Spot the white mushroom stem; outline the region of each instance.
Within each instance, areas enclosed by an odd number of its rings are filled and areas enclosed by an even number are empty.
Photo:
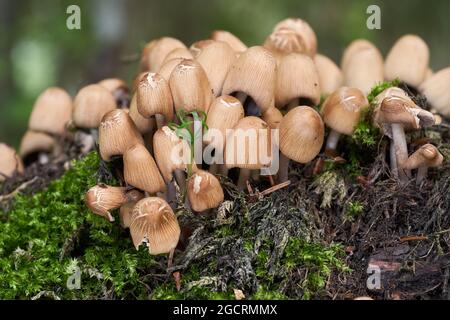
[[[341,134],[338,132],[334,130],[331,130],[328,136],[326,143],[326,150],[336,150]]]
[[[245,169],[241,168],[237,185],[239,190],[243,191],[244,190],[246,189],[246,183],[250,178],[251,174],[251,170],[249,169]]]
[[[90,129],[89,131],[95,142],[96,143],[98,143],[98,129]]]
[[[416,179],[416,184],[419,185],[421,184],[423,180],[425,180],[426,177],[428,172],[428,166],[420,166],[418,169]]]
[[[278,179],[278,183],[282,183],[287,181],[288,179],[288,171],[290,160],[290,159],[280,152],[279,161]]]
[[[403,164],[408,158],[408,151],[404,129],[402,124],[392,124],[392,135],[394,147],[396,158],[396,162],[398,170],[398,174],[400,182],[404,183],[408,181],[411,176],[410,170],[401,169]]]
[[[395,151],[394,143],[392,141],[390,144],[390,165],[392,174],[396,180],[397,178],[398,180],[398,169],[396,156]]]

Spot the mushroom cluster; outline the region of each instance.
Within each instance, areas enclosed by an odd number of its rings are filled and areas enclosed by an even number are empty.
[[[149,42],[142,51],[139,71],[130,87],[121,79],[106,79],[82,88],[73,99],[61,88],[49,88],[37,99],[30,119],[29,128],[22,141],[20,154],[26,165],[33,154],[43,163],[60,151],[61,137],[69,136],[83,146],[82,151],[86,153],[98,146],[101,158],[107,163],[118,159],[124,163],[121,174],[124,184],[120,187],[101,185],[94,186],[85,194],[86,203],[93,212],[113,222],[112,209],[120,209],[120,224],[129,229],[135,246],[146,245],[151,254],[173,253],[180,237],[180,228],[175,213],[181,204],[199,214],[206,214],[224,201],[224,193],[218,175],[226,176],[239,169],[239,174],[232,177],[240,190],[245,190],[249,180],[258,180],[261,174],[268,175],[273,186],[276,182],[285,185],[289,177],[289,162],[310,163],[323,151],[338,153],[340,136],[353,134],[363,111],[370,107],[367,96],[373,87],[384,80],[397,79],[427,97],[435,112],[450,117],[450,68],[434,73],[429,68],[429,48],[419,36],[405,35],[394,44],[385,61],[375,45],[364,39],[355,40],[345,50],[340,67],[329,58],[319,53],[316,34],[308,23],[298,18],[289,18],[278,23],[262,45],[249,48],[232,33],[221,30],[213,31],[210,38],[198,41],[189,46],[174,38],[164,37]],[[392,87],[379,94],[374,101],[374,121],[391,140],[391,170],[401,183],[411,180],[411,170],[417,169],[417,183],[423,182],[428,168],[439,166],[444,159],[435,146],[426,144],[413,151],[408,148],[406,132],[435,125],[435,114],[419,107],[403,89]],[[22,160],[6,145],[0,144],[0,179],[23,172]],[[215,161],[207,162],[193,156],[197,148],[208,152]],[[253,135],[257,147],[250,142]],[[279,170],[269,170],[275,165]]]

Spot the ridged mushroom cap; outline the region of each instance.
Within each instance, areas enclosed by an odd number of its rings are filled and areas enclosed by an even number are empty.
[[[179,59],[177,58],[186,59],[192,59],[194,58],[191,52],[188,48],[184,47],[182,48],[176,48],[169,52],[165,58],[163,62],[164,65],[164,63],[173,59]]]
[[[189,60],[185,59],[177,65],[171,74],[169,82],[176,111],[183,109],[188,112],[198,110],[207,111],[213,99],[212,90],[207,75],[199,63],[193,60]]]
[[[246,45],[237,37],[231,33],[227,31],[221,30],[217,30],[212,32],[210,37],[212,40],[225,42],[226,43],[236,52],[238,53],[246,51],[248,49]]]
[[[10,178],[16,173],[22,174],[24,171],[24,167],[21,159],[14,149],[4,143],[0,143],[0,182],[4,182],[5,178]]]
[[[126,111],[120,109],[116,109],[106,114],[103,118],[99,127],[99,148],[102,159],[109,162],[112,156],[120,156],[124,154],[127,149],[137,144],[144,144],[143,139],[136,126]]]
[[[265,41],[264,47],[272,52],[275,56],[288,54],[291,53],[301,53],[308,54],[308,49],[305,41],[302,36],[295,31],[291,29],[285,28],[280,28],[268,36]]]
[[[342,87],[331,94],[322,105],[320,112],[326,125],[339,133],[347,135],[352,135],[355,127],[359,122],[361,111],[365,108],[367,108],[369,104],[364,94],[358,89],[354,88]]]
[[[203,39],[205,40],[200,40],[193,43],[191,45],[189,49],[191,52],[194,58],[198,58],[197,57],[203,49],[211,44],[219,42],[211,39]],[[222,43],[226,43],[226,42],[220,42]],[[228,45],[230,47],[228,43],[227,42]]]
[[[316,106],[320,101],[320,92],[319,77],[316,66],[311,58],[307,55],[295,53],[288,54],[281,59],[277,69],[276,87],[275,96],[275,104],[278,108],[282,108],[287,105],[293,100],[302,98],[310,100]]]
[[[182,42],[177,39],[170,37],[163,37],[159,39],[154,40],[147,44],[142,53],[141,62],[141,71],[157,72],[160,68],[169,53],[175,49],[180,48],[187,48]]]
[[[149,118],[155,115],[163,115],[166,121],[172,121],[174,114],[173,101],[172,96],[168,82],[161,76],[155,73],[147,73],[140,82],[137,91],[137,107],[140,114],[145,118]]]
[[[144,135],[153,131],[156,126],[155,119],[153,118],[146,118],[142,116],[138,109],[137,100],[137,93],[133,95],[133,96],[130,103],[130,106],[128,114],[133,121],[141,135]]]
[[[260,46],[255,46],[242,53],[235,61],[231,67],[226,77],[222,91],[222,95],[230,95],[236,92],[242,92],[251,97],[263,112],[274,105],[274,93],[276,82],[276,61],[272,54],[266,49]]]
[[[56,145],[56,140],[51,136],[45,133],[28,130],[22,138],[20,146],[19,151],[20,156],[24,159],[33,154],[39,152],[51,153]]]
[[[271,129],[277,129],[279,126],[283,117],[283,116],[279,109],[274,107],[272,107],[262,114],[262,120],[263,120],[268,124]]]
[[[312,108],[305,106],[300,106],[292,109],[283,117],[279,127],[279,137],[280,149],[283,154],[290,159],[300,163],[307,163],[314,159],[319,153],[322,147],[324,139],[324,124],[319,114]]]
[[[319,83],[321,94],[328,95],[343,86],[343,76],[342,72],[338,66],[329,58],[321,54],[317,54],[314,58],[314,60],[319,77]]]
[[[450,68],[446,68],[438,72],[433,75],[423,83],[421,84],[420,88],[420,92],[425,95],[427,99],[434,109],[438,111],[441,114],[447,117],[450,117]]]
[[[57,87],[52,87],[45,90],[37,99],[34,105],[29,121],[29,129],[53,135],[61,136],[65,131],[66,123],[71,120],[73,106],[72,99],[66,91]]]
[[[172,72],[175,68],[177,66],[185,59],[182,58],[177,58],[166,61],[163,65],[162,65],[158,72],[159,75],[165,79],[167,83],[169,83],[170,77],[172,73]]]
[[[93,129],[97,129],[104,115],[112,110],[116,109],[116,102],[112,94],[106,89],[100,85],[96,84],[89,85],[81,89],[77,94],[74,100],[74,105],[72,117],[75,125],[80,128]]]
[[[347,69],[348,65],[350,62],[353,55],[358,52],[362,50],[370,49],[373,50],[377,50],[377,47],[371,42],[365,39],[356,39],[350,43],[344,51],[341,62],[341,68],[342,70]]]
[[[120,223],[121,227],[125,229],[129,228],[134,207],[138,201],[144,199],[144,194],[138,190],[134,189],[134,190],[129,191],[126,195],[128,202],[124,204],[120,207],[119,213]]]
[[[423,39],[415,35],[406,35],[397,40],[387,55],[385,65],[385,78],[388,80],[398,79],[412,87],[417,88],[426,78],[429,66],[429,48]]]
[[[138,144],[127,149],[123,156],[124,170],[124,178],[127,183],[135,187],[148,192],[148,193],[153,194],[165,191],[166,187],[163,179],[154,159],[144,145]]]
[[[130,225],[130,231],[134,246],[138,249],[141,244],[145,244],[148,248],[151,255],[167,253],[175,249],[178,243],[181,231],[176,217],[173,211],[167,202],[162,199],[154,197],[150,197],[138,201],[134,207]]]
[[[306,49],[305,53],[312,57],[316,54],[317,50],[317,38],[315,32],[307,22],[299,18],[288,18],[281,21],[274,27],[273,31],[277,31],[281,29],[285,29],[285,28],[293,30],[302,38],[305,45]]]
[[[216,208],[222,203],[224,199],[224,195],[223,190],[218,179],[212,174],[203,170],[199,170],[191,176],[188,181],[187,188],[187,193],[189,201],[193,210],[197,212],[202,212],[209,209]]]
[[[105,218],[111,222],[115,221],[114,217],[111,215],[110,210],[116,209],[129,201],[129,199],[126,194],[126,188],[122,187],[115,187],[101,184],[93,187],[88,190],[85,195],[85,202],[87,206],[92,212]]]
[[[404,162],[402,167],[405,169],[410,170],[416,169],[420,167],[438,167],[442,165],[443,161],[443,156],[435,146],[431,144],[425,144],[417,150]]]

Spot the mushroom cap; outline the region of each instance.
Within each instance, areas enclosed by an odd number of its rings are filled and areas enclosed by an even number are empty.
[[[127,149],[123,156],[124,170],[124,178],[127,183],[142,190],[146,191],[152,194],[165,191],[166,187],[163,179],[154,159],[144,145],[138,144]]]
[[[355,127],[359,122],[361,111],[365,108],[367,108],[369,104],[364,94],[358,89],[354,88],[342,87],[331,94],[322,105],[320,112],[325,123],[332,129],[342,134],[348,135],[352,135]]]
[[[260,118],[252,116],[248,116],[243,118],[236,124],[232,133],[227,134],[225,149],[225,163],[228,169],[235,167],[253,170],[260,169],[266,166],[270,165],[271,157],[271,134],[269,126]]]
[[[177,39],[170,37],[163,37],[159,39],[154,40],[147,44],[142,53],[141,62],[141,71],[146,71],[155,72],[160,69],[161,66],[169,53],[175,49],[180,48],[187,48],[182,42]]]
[[[134,94],[137,90],[138,86],[140,82],[147,73],[148,72],[140,72],[133,78],[132,83],[132,91]]]
[[[15,172],[22,174],[24,171],[24,167],[21,159],[14,149],[4,143],[0,143],[0,182],[4,182],[5,178],[9,178],[13,176]]]
[[[352,41],[345,50],[342,57],[341,64],[341,68],[342,70],[347,69],[348,65],[349,64],[354,53],[356,53],[362,50],[368,49],[377,50],[376,46],[371,42],[365,39],[357,39],[353,41]]]
[[[420,86],[420,92],[426,96],[433,108],[446,117],[450,117],[450,67],[437,72],[433,75],[423,83]]]
[[[169,83],[170,77],[172,73],[172,72],[175,68],[177,66],[185,59],[181,58],[176,58],[164,62],[164,63],[161,67],[158,72],[159,75],[165,79],[167,83]]]
[[[126,194],[126,188],[122,187],[115,187],[101,184],[93,187],[88,190],[85,195],[85,202],[87,206],[92,212],[105,218],[111,222],[115,221],[114,217],[113,217],[109,211],[118,208],[129,201]]]
[[[194,59],[194,58],[191,52],[188,48],[184,47],[182,48],[176,48],[169,52],[166,56],[162,64],[173,59],[181,58],[184,59]]]
[[[187,193],[189,201],[193,210],[197,212],[202,212],[209,209],[216,208],[222,203],[224,199],[224,195],[223,190],[218,179],[212,174],[203,170],[199,170],[191,176],[188,181],[187,188]]]
[[[172,72],[170,78],[169,83],[172,94],[174,104],[177,111],[183,109],[188,112],[201,110],[206,112],[208,109],[213,99],[212,92],[208,78],[205,72],[201,66],[197,61],[185,59],[176,66]]]
[[[222,134],[223,139],[223,143],[225,143],[226,137],[226,129],[232,129],[244,116],[244,109],[240,101],[234,97],[225,95],[220,97],[216,98],[211,105],[207,116],[206,123],[209,129],[213,129],[220,130]],[[207,131],[204,136],[204,141],[207,142],[211,139]],[[214,143],[214,141],[210,143]]]
[[[346,65],[342,69],[344,77],[344,85],[351,87],[357,88],[366,94],[370,93],[371,89],[377,84],[384,80],[384,73],[383,58],[380,51],[374,46],[368,46],[366,47],[362,47],[352,53],[347,59]]]
[[[271,129],[277,129],[283,118],[283,116],[281,112],[278,108],[272,107],[262,114],[262,120],[263,120],[268,124]]]
[[[295,99],[304,98],[308,99],[315,105],[320,102],[320,94],[319,77],[317,69],[312,59],[308,56],[303,54],[293,53],[285,56],[281,59],[277,69],[276,87],[275,96],[275,103],[278,108],[282,108]]]
[[[338,66],[329,58],[321,54],[317,54],[314,58],[314,60],[319,77],[319,82],[321,93],[325,95],[328,95],[343,86],[343,76],[342,72]]]
[[[307,163],[314,159],[319,153],[322,147],[324,139],[324,124],[319,114],[312,108],[305,106],[300,106],[292,109],[283,117],[279,127],[279,137],[280,149],[283,154],[290,159],[300,163]]]
[[[193,43],[191,45],[189,49],[191,52],[194,58],[198,58],[197,57],[203,49],[211,44],[218,42],[218,41],[210,39],[203,39],[205,40],[200,40]],[[226,43],[226,42],[219,41],[222,43]],[[227,42],[228,46],[230,47],[230,46]]]
[[[222,92],[223,95],[229,95],[235,92],[242,92],[253,98],[254,101],[263,112],[273,106],[274,102],[274,93],[276,81],[276,61],[272,54],[266,49],[260,46],[255,46],[240,54],[239,58],[235,60],[228,73],[224,82]]]
[[[137,94],[135,94],[132,98],[130,103],[129,114],[130,118],[132,119],[138,130],[142,135],[152,132],[156,126],[154,118],[146,118],[140,113],[138,109],[137,98]]]
[[[154,197],[150,197],[141,200],[134,205],[130,226],[130,231],[134,245],[137,250],[142,243],[146,244],[151,255],[155,255],[169,252],[176,248],[178,243],[181,231],[176,217],[173,211],[166,201],[160,198]]]
[[[212,89],[213,95],[215,97],[220,96],[226,76],[236,58],[236,54],[233,50],[227,43],[218,41],[213,41],[208,44],[199,46],[196,59],[203,68],[206,74]]]
[[[429,66],[429,48],[423,39],[416,35],[406,35],[397,40],[387,55],[384,70],[386,79],[389,80],[399,79],[412,87],[418,88],[419,86],[426,78]]]
[[[112,156],[116,156],[123,155],[127,149],[137,144],[144,144],[143,139],[133,121],[125,110],[117,109],[107,113],[102,120],[99,127],[99,148],[102,159],[109,162]]]
[[[119,212],[120,223],[121,227],[125,229],[129,228],[131,221],[132,212],[134,208],[134,207],[137,202],[128,202],[121,206]]]
[[[224,42],[228,44],[235,52],[240,53],[245,51],[248,49],[246,45],[237,37],[231,33],[227,31],[221,30],[216,30],[212,32],[210,37],[212,40]]]
[[[122,90],[126,92],[129,90],[127,85],[125,81],[121,79],[117,78],[108,78],[98,82],[98,84],[106,89],[112,94],[114,95],[117,90]]]
[[[294,30],[287,28],[281,28],[276,30],[269,35],[264,43],[264,47],[274,53],[274,55],[282,55],[292,53],[301,53],[308,54],[308,50],[304,38]]]
[[[443,161],[443,156],[435,146],[431,144],[425,144],[417,150],[404,162],[402,167],[407,170],[411,170],[416,169],[423,166],[428,167],[438,167],[442,165]]]
[[[22,138],[20,146],[19,151],[20,156],[24,159],[33,154],[37,152],[42,152],[51,153],[55,147],[57,141],[53,137],[45,133],[28,130]]]
[[[178,169],[182,170],[186,170],[186,165],[190,160],[190,147],[188,143],[178,137],[174,131],[167,126],[164,126],[156,131],[153,137],[153,151],[156,162],[166,183],[168,183],[172,180],[174,171]]]
[[[116,102],[112,94],[106,89],[100,85],[96,84],[92,84],[85,87],[80,90],[75,97],[72,118],[76,126],[80,128],[95,129],[99,126],[102,118],[105,114],[115,109],[116,109]]]
[[[285,29],[285,28],[293,30],[302,38],[305,45],[305,53],[312,57],[316,54],[317,50],[317,38],[315,32],[307,22],[299,18],[288,18],[281,21],[274,27],[273,31],[277,31],[281,29]]]
[[[66,91],[57,87],[50,87],[40,94],[35,103],[29,121],[29,129],[53,135],[61,136],[65,131],[66,122],[70,121],[72,114],[72,99]]]
[[[137,107],[140,114],[145,118],[149,118],[155,115],[159,114],[164,116],[166,121],[172,121],[174,115],[173,108],[173,101],[168,82],[158,74],[154,73],[147,73],[140,82],[137,91]]]

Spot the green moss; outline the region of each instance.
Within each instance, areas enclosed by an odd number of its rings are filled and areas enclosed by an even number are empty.
[[[373,87],[371,91],[368,95],[367,97],[370,105],[376,97],[385,90],[392,87],[398,87],[401,83],[402,82],[398,79],[396,79],[392,81],[385,81],[378,84]]]
[[[345,219],[349,221],[353,221],[354,218],[358,216],[364,212],[364,206],[361,202],[357,201],[353,201],[348,203],[345,213]]]

